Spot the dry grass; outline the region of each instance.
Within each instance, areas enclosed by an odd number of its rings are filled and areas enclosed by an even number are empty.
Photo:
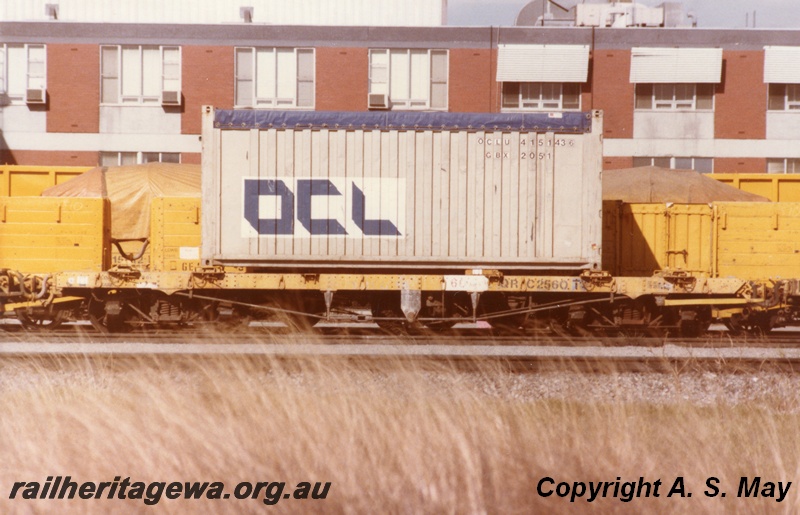
[[[240,481],[333,482],[326,500],[282,500],[273,508],[258,500],[184,501],[161,499],[158,512],[277,512],[308,513],[493,513],[580,512],[722,512],[797,511],[800,507],[800,441],[797,412],[784,401],[766,397],[731,406],[719,403],[703,406],[687,401],[656,403],[633,401],[627,392],[598,397],[607,401],[570,400],[520,389],[520,382],[538,380],[506,374],[487,365],[483,371],[424,370],[402,363],[376,371],[339,363],[307,363],[299,369],[283,370],[280,363],[258,360],[173,362],[149,360],[125,363],[75,360],[6,364],[0,371],[0,512],[152,512],[137,500],[7,500],[13,481],[44,481],[48,475],[70,475],[78,481],[110,481],[117,475],[136,481],[223,481],[231,488]],[[538,497],[535,484],[545,475],[561,481],[663,480],[661,498],[623,502],[613,498],[592,502]],[[787,499],[779,505],[773,500],[735,498],[739,477],[757,475],[768,481],[793,481]],[[692,499],[666,498],[668,488],[677,476],[683,476]],[[706,477],[717,476],[727,498],[704,497]],[[593,378],[574,374],[575,390],[596,388]]]

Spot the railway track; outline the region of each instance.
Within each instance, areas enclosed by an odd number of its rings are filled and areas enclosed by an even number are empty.
[[[135,330],[131,332],[104,334],[97,332],[88,324],[69,324],[54,330],[30,330],[18,324],[5,324],[0,332],[0,344],[18,342],[44,343],[53,342],[76,344],[83,343],[127,343],[133,341],[156,344],[257,344],[261,343],[284,344],[308,343],[330,345],[355,344],[425,346],[442,344],[458,346],[589,347],[618,347],[622,346],[658,348],[667,345],[696,348],[800,348],[800,331],[782,330],[763,335],[749,334],[734,335],[718,326],[701,337],[689,338],[626,335],[606,336],[565,336],[546,331],[530,331],[499,335],[485,329],[466,327],[445,332],[424,332],[401,336],[385,334],[375,324],[323,324],[309,331],[290,333],[278,324],[253,325],[243,330],[221,331],[214,326],[193,326],[174,329],[167,328]]]
[[[51,363],[75,359],[104,362],[104,366],[152,361],[189,364],[205,360],[251,361],[261,366],[300,366],[320,360],[346,362],[358,367],[375,368],[390,366],[454,367],[461,370],[486,369],[519,373],[562,371],[595,373],[640,372],[674,373],[692,371],[747,373],[767,371],[793,373],[800,371],[800,340],[797,333],[782,333],[752,340],[726,338],[723,334],[713,334],[702,339],[690,340],[611,338],[571,338],[537,335],[495,337],[466,330],[446,335],[425,335],[402,340],[373,331],[369,334],[354,334],[350,331],[328,329],[310,334],[287,334],[263,328],[240,334],[216,334],[200,331],[192,331],[103,335],[77,328],[49,333],[32,333],[22,330],[0,332],[0,367],[33,360]]]

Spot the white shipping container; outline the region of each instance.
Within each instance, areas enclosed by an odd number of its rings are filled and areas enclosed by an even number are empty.
[[[602,118],[600,113],[478,114],[392,112],[336,113],[327,112],[225,111],[203,108],[203,260],[208,264],[279,266],[403,268],[495,268],[504,270],[581,269],[600,267],[601,217]]]

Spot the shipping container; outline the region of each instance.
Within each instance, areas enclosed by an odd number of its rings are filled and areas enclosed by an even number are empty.
[[[205,264],[276,267],[400,267],[412,269],[494,268],[504,270],[577,270],[601,267],[601,216],[602,116],[600,112],[489,114],[415,112],[289,112],[246,110],[215,110],[208,105],[203,112],[203,235],[202,258]]]

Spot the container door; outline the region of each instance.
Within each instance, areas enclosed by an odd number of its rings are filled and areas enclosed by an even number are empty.
[[[697,273],[711,273],[713,237],[712,216],[712,208],[705,204],[677,204],[668,207],[665,212],[666,216],[666,222],[665,227],[667,231],[666,239],[667,243],[664,253],[663,265],[672,270],[682,270]]]

